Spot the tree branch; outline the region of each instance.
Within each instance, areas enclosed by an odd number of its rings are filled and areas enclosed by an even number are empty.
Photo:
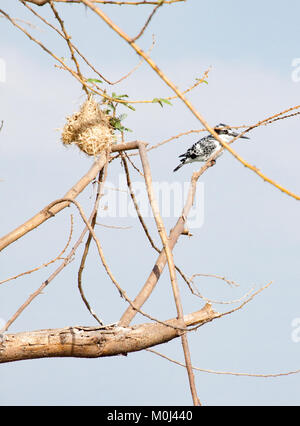
[[[94,358],[119,355],[141,350],[150,347],[167,342],[181,335],[182,331],[173,327],[179,326],[182,322],[177,319],[172,319],[165,322],[170,326],[148,323],[131,327],[88,327],[76,326],[57,329],[50,329],[1,335],[0,344],[0,363],[3,363],[28,359],[55,357],[71,357]],[[184,316],[184,321],[186,326],[197,324],[202,325],[218,316],[218,313],[214,312],[210,304],[206,304],[204,308],[199,311]]]
[[[131,5],[135,6],[142,5],[156,5],[160,3],[157,1],[147,1],[145,0],[133,2],[134,1],[121,1],[101,0],[92,0],[93,3],[105,4],[116,5]],[[24,1],[29,2],[39,6],[42,6],[49,2],[49,0],[26,0]],[[54,0],[55,2],[60,3],[81,3],[81,0]],[[163,4],[171,4],[179,2],[183,2],[187,0],[167,0],[163,2],[165,3]]]

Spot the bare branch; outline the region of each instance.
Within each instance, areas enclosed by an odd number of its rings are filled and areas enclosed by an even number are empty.
[[[132,38],[131,41],[134,42],[141,37],[144,32],[149,24],[154,15],[158,9],[159,8],[164,4],[164,1],[161,1],[154,7],[151,13],[146,22],[136,37]]]
[[[93,358],[120,355],[142,350],[146,348],[167,342],[183,334],[178,328],[183,322],[177,318],[166,321],[166,324],[144,324],[131,327],[87,327],[81,326],[67,327],[60,329],[52,329],[21,333],[0,335],[0,363],[29,359],[53,357],[78,357]],[[184,323],[186,327],[193,324],[204,324],[214,318],[215,314],[209,305],[201,310],[184,316]]]
[[[104,325],[103,321],[99,319],[97,315],[93,310],[90,305],[84,293],[82,286],[82,275],[89,249],[92,238],[91,232],[89,234],[85,246],[80,265],[78,272],[78,288],[82,299],[84,303],[88,310],[100,325]],[[106,163],[103,169],[99,173],[99,177],[96,198],[93,210],[91,216],[91,221],[90,219],[91,227],[94,229],[96,223],[99,204],[102,193],[103,184],[106,179],[107,173],[108,159],[108,155]]]
[[[63,255],[67,249],[71,241],[73,230],[73,217],[71,214],[71,227],[69,237],[67,242],[65,246],[61,252],[53,259],[52,260],[45,263],[40,266],[35,268],[6,279],[1,281],[0,280],[0,285],[10,281],[16,279],[25,275],[30,274],[50,265],[50,264],[54,263],[58,260],[61,260]]]
[[[111,152],[116,152],[130,150],[138,149],[139,147],[139,143],[142,141],[131,141],[133,142],[121,143],[120,143],[112,145],[111,150]],[[143,142],[142,142],[146,147],[148,144],[149,143]]]
[[[279,373],[259,374],[257,373],[247,373],[228,371],[219,371],[207,369],[205,369],[193,366],[192,368],[197,371],[213,374],[220,375],[228,375],[248,377],[263,378],[273,378],[292,375],[300,373],[300,369],[292,371],[285,372]],[[169,357],[159,352],[152,349],[147,348],[146,351],[150,352],[163,358],[171,362],[183,367],[187,367],[184,364]]]
[[[71,58],[75,64],[77,71],[78,76],[80,77],[83,82],[85,80],[84,79],[80,70],[79,64],[75,56],[75,54],[73,46],[70,40],[71,37],[68,34],[65,28],[65,27],[64,23],[54,5],[53,1],[49,0],[49,3],[55,17],[58,21],[60,25],[69,49],[70,50]],[[86,84],[84,83],[81,88],[87,93],[85,94],[89,95],[89,92]]]
[[[144,61],[143,58],[138,62],[138,64],[125,75],[117,80],[118,81],[113,82],[109,80],[95,68],[73,43],[71,41],[66,34],[60,31],[60,30],[38,13],[25,2],[25,0],[21,0],[22,4],[29,10],[37,17],[48,26],[57,32],[60,36],[66,40],[88,66],[103,80],[110,85],[115,85],[122,81],[128,77],[133,74],[134,71],[139,68]],[[155,43],[154,36],[153,37],[153,41],[148,53],[149,54],[153,48]],[[87,87],[86,83],[84,87]]]
[[[144,1],[146,0],[139,1],[133,2],[135,1],[122,1],[102,0],[92,0],[92,4],[93,3],[115,5],[121,6],[119,5],[131,5],[135,6],[142,5],[156,5],[160,3],[157,1]],[[24,1],[29,2],[35,4],[39,6],[42,6],[49,2],[49,0],[26,0]],[[55,2],[60,3],[75,3],[80,4],[82,0],[54,0]],[[165,3],[163,4],[172,4],[180,2],[184,2],[187,0],[167,0],[163,2]]]

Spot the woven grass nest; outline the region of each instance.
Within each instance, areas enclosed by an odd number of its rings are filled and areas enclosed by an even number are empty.
[[[89,96],[80,108],[80,111],[66,118],[67,121],[62,131],[61,139],[64,145],[76,144],[78,148],[90,156],[95,156],[102,152],[110,149],[112,143],[116,142],[112,127],[109,122],[109,117],[100,108],[98,104],[92,96]]]

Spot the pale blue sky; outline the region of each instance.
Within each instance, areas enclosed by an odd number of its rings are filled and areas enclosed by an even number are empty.
[[[208,324],[189,336],[193,365],[214,370],[261,373],[275,373],[298,369],[300,344],[292,341],[292,320],[300,317],[299,228],[299,203],[265,183],[226,153],[201,179],[204,186],[204,226],[194,230],[192,239],[182,238],[174,251],[176,261],[189,276],[195,273],[215,273],[240,282],[240,288],[232,289],[217,281],[198,281],[201,293],[213,299],[228,300],[239,298],[254,286],[258,288],[273,279],[274,284],[243,309],[230,316]],[[150,48],[153,32],[157,42],[151,54],[159,66],[181,88],[186,88],[210,66],[209,83],[196,89],[190,96],[192,102],[210,123],[250,124],[299,103],[300,84],[292,80],[292,59],[300,57],[299,28],[300,3],[292,0],[285,6],[279,1],[267,2],[211,1],[207,4],[193,0],[163,8],[154,17],[140,44],[145,49]],[[5,120],[0,137],[0,192],[1,196],[0,235],[4,234],[23,222],[51,201],[63,195],[89,168],[92,161],[71,148],[67,150],[61,145],[59,129],[63,126],[65,117],[77,109],[84,98],[79,85],[65,72],[54,68],[53,60],[5,20],[0,19],[0,55],[7,63],[7,82],[1,84],[0,120]],[[59,404],[81,405],[189,405],[191,401],[185,370],[149,353],[144,352],[110,359],[47,359],[5,364],[0,367],[0,404],[51,405]],[[207,405],[299,405],[299,375],[272,379],[220,376],[195,372],[200,400]],[[249,142],[235,144],[236,150],[272,178],[299,194],[299,117],[254,130]],[[75,42],[102,73],[112,80],[118,79],[137,63],[137,55],[90,12],[79,6],[58,5],[59,10]],[[76,287],[79,256],[32,304],[11,327],[11,332],[94,323],[81,300]],[[135,219],[110,219],[106,223],[129,226],[133,229],[119,231],[96,228],[112,270],[132,298],[144,282],[156,259]],[[74,242],[83,227],[74,210],[68,209],[1,253],[0,265],[1,279],[36,266],[56,256],[68,238],[70,212],[75,214]],[[178,100],[172,106],[144,105],[129,113],[125,124],[134,131],[127,139],[139,138],[154,144],[178,133],[202,127]],[[108,323],[118,320],[126,306],[108,281],[94,251],[89,256],[84,278],[86,294],[95,311]],[[197,135],[189,135],[149,154],[154,181],[187,182],[196,166],[187,166],[174,175],[177,157],[197,139]],[[25,278],[0,286],[0,318],[8,319],[32,292],[48,277],[55,266],[51,266]],[[112,90],[129,94],[132,99],[150,99],[171,94],[144,64],[134,75]],[[29,14],[20,3],[4,0],[0,6],[13,17],[34,22],[39,28],[34,29],[24,26],[60,56],[68,56],[66,46]],[[145,7],[107,7],[103,10],[131,35],[136,34],[151,10]],[[164,319],[176,316],[166,269],[145,311]],[[204,303],[191,297],[184,283],[179,280],[185,312],[199,309]],[[178,339],[156,349],[178,360],[184,359]],[[78,198],[88,213],[91,207],[93,191],[90,187]],[[122,171],[117,161],[112,164],[108,178],[115,186]],[[155,239],[159,242],[152,219],[146,219]],[[168,229],[174,225],[175,217],[165,220]],[[228,310],[228,305],[215,305],[215,310]],[[45,8],[37,8],[38,12],[45,13]],[[145,322],[141,316],[135,322]]]

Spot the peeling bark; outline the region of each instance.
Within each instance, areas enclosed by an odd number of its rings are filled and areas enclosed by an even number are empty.
[[[165,322],[167,325],[159,323],[149,323],[127,327],[113,326],[103,327],[73,326],[57,329],[49,329],[26,332],[22,332],[14,334],[5,334],[1,336],[0,345],[0,363],[10,362],[28,359],[44,358],[51,357],[75,357],[92,358],[121,355],[140,350],[167,342],[183,334],[182,326],[201,325],[214,319],[220,315],[212,310],[211,304],[206,304],[202,310],[184,316],[184,324],[177,319],[172,319]]]

